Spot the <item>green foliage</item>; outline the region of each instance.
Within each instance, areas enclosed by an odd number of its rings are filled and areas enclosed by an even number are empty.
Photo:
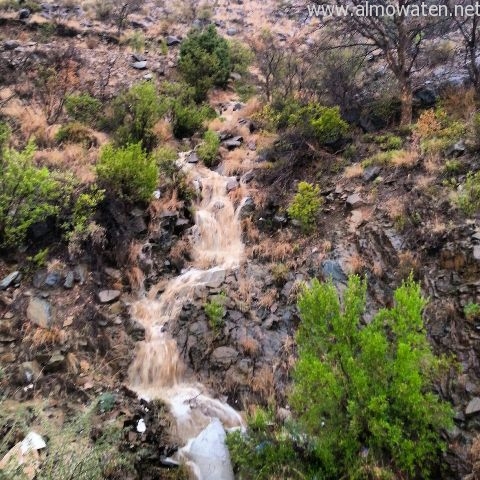
[[[402,138],[393,134],[387,133],[388,134],[378,135],[373,138],[373,141],[380,146],[381,149],[386,151],[393,150],[398,150],[402,148],[403,142]]]
[[[379,152],[363,160],[361,163],[364,168],[366,168],[372,165],[385,166],[389,165],[397,155],[403,154],[405,152],[402,150],[388,150],[386,151]]]
[[[245,75],[248,71],[249,66],[253,63],[254,55],[250,48],[249,48],[243,43],[236,40],[229,41],[229,46],[231,58],[232,71],[241,75]]]
[[[28,257],[27,256],[27,260],[33,263],[37,268],[41,268],[46,266],[49,252],[49,247],[42,249],[35,254],[35,255]]]
[[[320,196],[320,189],[318,185],[316,186],[306,182],[299,182],[297,189],[297,193],[294,197],[288,209],[288,213],[291,217],[299,222],[303,231],[307,233],[311,232],[316,225],[317,217],[323,202]]]
[[[125,148],[116,148],[111,145],[107,145],[102,149],[96,169],[99,181],[107,189],[112,191],[116,194],[125,199],[132,202],[149,200],[157,184],[158,178],[158,168],[154,157],[143,151],[141,143],[128,144]]]
[[[59,202],[62,195],[61,185],[47,168],[37,168],[32,162],[35,151],[35,146],[31,141],[23,151],[17,151],[13,149],[4,148],[0,153],[0,245],[4,247],[13,247],[24,241],[29,228],[34,224],[58,213],[59,209]]]
[[[467,319],[471,321],[480,317],[480,305],[477,303],[470,302],[464,306],[464,314]]]
[[[1,155],[3,151],[8,145],[8,143],[10,139],[11,131],[9,125],[6,123],[0,122],[0,155]]]
[[[178,68],[185,81],[194,88],[194,96],[197,103],[205,99],[209,89],[214,86],[224,87],[227,83],[232,69],[232,61],[230,49],[228,42],[218,34],[214,26],[212,24],[204,30],[195,29],[191,31],[181,45]]]
[[[86,93],[78,95],[68,95],[65,100],[65,108],[69,116],[72,120],[90,125],[94,125],[97,121],[98,116],[102,108],[102,105],[100,101]]]
[[[214,113],[208,105],[198,106],[193,103],[183,103],[181,100],[173,101],[172,116],[173,133],[177,139],[186,138],[191,136],[203,128],[204,121],[213,117]]]
[[[97,408],[100,413],[104,413],[109,412],[114,408],[116,400],[115,401],[115,396],[110,392],[106,392],[102,394],[98,397],[97,404]]]
[[[58,131],[55,136],[56,141],[60,143],[80,143],[84,144],[88,147],[95,143],[95,139],[91,135],[90,129],[81,123],[77,122],[73,122],[62,126]]]
[[[155,136],[152,130],[156,122],[166,113],[167,109],[165,102],[159,95],[154,84],[151,82],[145,81],[132,86],[129,90],[120,95],[113,103],[113,109],[110,119],[111,126],[115,129],[114,135],[117,146],[123,146],[133,143],[141,142],[144,148],[149,151],[155,146],[156,140]]]
[[[210,326],[213,330],[218,331],[222,326],[224,321],[223,318],[226,312],[225,308],[226,296],[223,292],[207,302],[204,306],[204,310],[209,322]]]
[[[204,163],[208,167],[214,167],[218,162],[218,152],[220,144],[220,140],[218,135],[215,131],[207,130],[203,137],[203,143],[198,147],[197,152],[198,156]]]
[[[402,476],[429,478],[444,445],[440,435],[440,430],[451,425],[452,409],[433,393],[433,383],[440,373],[443,361],[433,356],[422,321],[422,311],[426,304],[419,287],[411,278],[395,291],[395,307],[381,310],[367,326],[360,328],[360,320],[365,308],[366,282],[353,275],[349,280],[342,308],[333,283],[321,283],[314,279],[311,287],[303,291],[298,303],[302,321],[297,334],[299,358],[294,375],[295,387],[290,399],[303,430],[312,440],[315,454],[321,461],[325,478],[368,478],[367,471],[362,471],[362,455],[370,465],[384,464],[387,458],[392,472],[403,472]]]
[[[283,263],[275,263],[277,264],[273,265],[271,270],[273,279],[277,285],[281,285],[285,284],[288,278],[288,275],[290,272],[289,268]]]
[[[339,107],[320,107],[312,117],[310,123],[314,136],[320,144],[332,144],[342,139],[348,131],[348,125],[341,117]]]
[[[145,49],[145,37],[142,31],[135,31],[129,39],[128,43],[134,51],[138,53],[142,53]]]
[[[456,201],[459,208],[467,215],[472,215],[476,213],[480,208],[480,172],[473,173],[469,172],[467,175],[465,182],[458,194]]]
[[[155,149],[154,156],[163,180],[174,181],[175,177],[178,172],[178,168],[176,165],[176,161],[178,157],[177,151],[173,148],[169,146],[165,146]]]

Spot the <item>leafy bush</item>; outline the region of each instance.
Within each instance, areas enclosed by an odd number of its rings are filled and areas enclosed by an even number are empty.
[[[231,58],[232,71],[242,75],[244,75],[248,72],[248,68],[253,61],[254,55],[250,48],[249,48],[244,44],[236,40],[229,41],[229,46]]]
[[[342,139],[348,130],[348,125],[341,117],[339,107],[320,107],[317,112],[313,115],[310,123],[315,137],[320,144],[332,144]]]
[[[81,123],[77,122],[73,122],[62,126],[58,131],[55,136],[57,142],[62,143],[81,143],[90,146],[95,143],[95,139],[92,135],[90,129],[85,126]]]
[[[299,222],[303,231],[307,233],[311,231],[316,224],[317,219],[316,218],[319,212],[323,202],[320,196],[320,188],[309,183],[305,182],[299,182],[297,189],[297,193],[294,197],[288,209],[288,213],[291,217]]]
[[[112,127],[116,131],[114,135],[117,146],[124,146],[133,143],[142,142],[143,147],[148,151],[154,148],[156,141],[155,135],[152,130],[156,122],[165,114],[167,109],[164,101],[157,92],[155,86],[152,82],[145,81],[132,86],[129,90],[120,95],[113,103],[113,110],[109,119]]]
[[[176,165],[176,161],[178,157],[177,151],[173,148],[168,146],[164,146],[156,149],[154,153],[154,156],[160,172],[163,178],[169,180],[174,180],[175,174],[179,171]]]
[[[218,134],[213,131],[209,130],[205,132],[203,139],[203,143],[198,147],[197,152],[200,159],[204,162],[207,167],[211,167],[215,166],[218,162],[218,152],[220,144],[220,140]]]
[[[157,184],[158,176],[158,168],[154,157],[143,151],[141,143],[128,144],[125,148],[115,148],[111,145],[107,145],[102,149],[96,169],[99,182],[114,193],[129,201],[145,201],[149,200]]]
[[[37,168],[32,162],[35,151],[35,146],[31,141],[23,151],[17,151],[13,149],[3,148],[0,153],[0,245],[4,247],[13,247],[24,241],[30,227],[34,224],[58,213],[60,200],[62,193],[61,185],[50,171],[46,168]]]
[[[315,453],[321,461],[326,478],[368,478],[368,470],[361,465],[367,461],[370,466],[384,464],[388,458],[392,477],[396,471],[402,476],[429,478],[439,459],[439,454],[444,447],[439,431],[451,425],[452,408],[433,393],[433,383],[441,373],[442,359],[435,357],[428,342],[422,319],[422,311],[426,304],[419,287],[411,278],[395,291],[395,307],[381,310],[367,326],[360,328],[360,320],[365,308],[366,283],[357,276],[352,276],[349,280],[342,309],[334,285],[313,280],[311,288],[303,290],[298,303],[302,321],[297,334],[299,357],[294,373],[295,387],[291,397],[291,404],[305,433],[311,437]]]
[[[101,102],[88,94],[82,94],[78,95],[70,95],[65,98],[65,108],[69,116],[72,120],[90,125],[94,125],[98,119],[98,115],[102,108]]]
[[[174,101],[172,111],[172,118],[173,132],[175,137],[180,139],[189,137],[203,128],[203,125],[206,120],[213,117],[214,113],[208,105],[198,106],[193,103],[184,103],[178,99],[178,101]]]
[[[225,314],[225,305],[226,297],[223,293],[218,295],[214,298],[207,302],[204,306],[204,310],[209,322],[211,328],[216,331],[220,329],[223,324],[223,318]]]
[[[386,150],[398,150],[402,148],[403,142],[401,138],[395,135],[391,134],[385,134],[383,135],[379,135],[373,138],[375,142],[379,145],[381,149]]]
[[[466,318],[470,321],[474,320],[480,317],[480,305],[477,303],[470,302],[464,306],[464,314]]]
[[[460,209],[467,215],[472,215],[476,213],[480,208],[480,172],[473,173],[469,172],[467,175],[465,182],[460,191],[457,198],[457,204]]]
[[[214,26],[212,24],[204,30],[195,29],[191,31],[181,45],[178,68],[185,81],[194,88],[196,102],[202,101],[205,99],[209,89],[214,86],[224,87],[227,83],[232,69],[232,62],[230,48],[228,42],[218,34]]]

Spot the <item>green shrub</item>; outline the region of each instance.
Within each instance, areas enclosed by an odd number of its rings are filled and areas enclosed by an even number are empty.
[[[299,182],[297,189],[297,193],[294,197],[288,209],[288,213],[291,217],[299,222],[303,231],[307,233],[312,231],[316,224],[318,214],[323,202],[320,196],[320,190],[319,186],[315,186],[306,182]]]
[[[348,125],[341,117],[339,107],[322,107],[321,111],[312,118],[311,123],[314,136],[320,144],[332,144],[342,139],[348,130]]]
[[[458,194],[457,199],[457,204],[460,209],[467,215],[472,215],[476,213],[480,208],[480,172],[473,173],[469,172],[467,175],[466,180],[462,188]]]
[[[464,314],[466,318],[470,321],[474,320],[480,317],[480,305],[477,303],[470,302],[464,306]]]
[[[89,147],[96,142],[95,138],[92,135],[90,129],[81,123],[77,122],[73,122],[62,126],[58,131],[55,136],[56,141],[60,143],[80,143],[84,144]]]
[[[111,392],[106,392],[102,394],[98,397],[97,404],[97,408],[100,413],[104,413],[109,412],[114,408],[116,402],[115,397]]]
[[[102,149],[96,169],[99,181],[106,189],[111,191],[123,198],[129,201],[148,201],[157,185],[158,177],[158,169],[154,157],[143,151],[141,143],[127,145],[125,148],[115,148],[111,145],[107,145]]]
[[[4,247],[12,247],[17,246],[25,240],[29,228],[34,224],[58,213],[60,201],[62,194],[62,187],[53,174],[46,168],[37,168],[32,162],[35,151],[35,146],[31,141],[23,151],[17,151],[13,149],[4,148],[0,153],[0,245]]]
[[[254,55],[250,48],[249,48],[244,44],[236,40],[231,40],[233,41],[229,41],[229,46],[231,58],[232,71],[242,75],[248,74],[248,68],[253,63]]]
[[[218,162],[218,152],[220,144],[220,140],[218,134],[213,131],[209,130],[205,132],[203,139],[203,143],[198,147],[197,152],[198,156],[204,163],[208,167],[214,167]]]
[[[97,99],[85,93],[85,94],[67,96],[65,100],[65,108],[69,116],[72,120],[90,125],[95,125],[102,107],[101,102]]]
[[[326,478],[368,478],[367,470],[361,470],[366,459],[370,466],[385,464],[386,458],[393,478],[395,472],[404,477],[428,478],[438,463],[441,451],[445,447],[440,431],[452,424],[452,408],[433,393],[433,383],[438,380],[444,361],[435,357],[428,342],[422,319],[422,312],[426,304],[419,287],[411,278],[395,291],[395,307],[381,310],[367,326],[360,328],[360,320],[365,309],[366,283],[357,276],[352,276],[343,297],[345,304],[341,307],[336,289],[331,282],[322,284],[314,279],[310,288],[304,290],[299,299],[301,322],[297,335],[299,358],[294,374],[295,387],[290,399],[303,430],[312,440],[315,453],[321,461]]]
[[[178,159],[178,155],[177,151],[173,148],[168,146],[164,146],[156,149],[154,153],[154,156],[160,172],[163,178],[169,181],[174,180],[175,176],[178,171],[176,164],[176,160]]]
[[[145,49],[145,37],[142,31],[135,31],[129,39],[128,42],[130,46],[134,51],[138,53],[142,53]]]
[[[398,136],[391,134],[386,134],[382,135],[378,135],[373,138],[374,142],[379,145],[382,150],[398,150],[402,148],[403,142],[402,138]]]
[[[211,25],[204,30],[195,29],[191,31],[181,45],[178,66],[184,80],[194,88],[195,95],[195,100],[198,102],[205,99],[209,89],[214,86],[224,87],[227,83],[232,69],[232,62],[230,48],[228,42],[218,34],[214,26]]]
[[[285,284],[288,278],[288,275],[290,272],[289,268],[283,263],[278,263],[274,265],[273,266],[271,270],[273,279],[277,285],[281,285]]]
[[[115,131],[114,136],[117,146],[123,146],[134,143],[142,142],[143,147],[148,151],[152,150],[156,143],[156,137],[152,130],[156,122],[166,113],[167,109],[165,102],[157,93],[155,85],[151,82],[145,81],[132,86],[129,90],[120,95],[113,103],[113,107],[110,119],[111,126]]]
[[[207,302],[204,306],[204,310],[209,322],[210,327],[217,332],[221,328],[224,322],[223,318],[226,312],[225,307],[226,296],[223,292]]]
[[[184,103],[180,100],[178,100],[173,102],[172,113],[172,129],[175,137],[180,139],[189,137],[202,129],[205,121],[215,115],[211,108],[207,105],[199,106],[193,103]]]

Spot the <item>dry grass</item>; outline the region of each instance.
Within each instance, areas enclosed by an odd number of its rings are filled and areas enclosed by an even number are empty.
[[[241,202],[248,194],[248,190],[242,185],[239,186],[239,187],[229,192],[228,196],[235,207],[238,207]]]
[[[67,340],[67,333],[63,330],[57,327],[53,327],[48,329],[38,328],[32,324],[27,324],[24,339],[24,343],[30,343],[33,348],[47,347],[51,347],[64,344]]]
[[[447,230],[447,226],[445,222],[444,222],[436,216],[435,216],[432,222],[429,222],[428,226],[432,232],[437,234],[445,232]]]
[[[249,217],[248,217],[242,220],[242,229],[245,234],[246,238],[247,241],[251,243],[256,243],[259,241],[260,237],[260,233],[253,220]]]
[[[143,291],[145,276],[142,270],[138,266],[134,266],[127,270],[126,275],[132,291],[139,292]]]
[[[170,257],[174,263],[183,263],[188,256],[190,251],[191,251],[191,247],[190,243],[187,238],[182,238],[176,242],[170,251]]]
[[[412,168],[419,163],[419,155],[417,151],[413,150],[400,150],[391,160],[391,164],[397,167]]]
[[[240,340],[239,345],[241,349],[244,354],[253,358],[255,358],[259,353],[261,348],[259,342],[255,339],[254,338],[249,336],[245,336]]]
[[[390,219],[395,220],[405,215],[405,204],[403,199],[399,198],[391,198],[383,202],[383,209],[387,214]]]
[[[274,386],[274,376],[272,366],[268,366],[264,366],[254,374],[251,385],[254,393],[260,394],[263,399],[267,400],[273,398],[275,393]]]
[[[164,119],[162,119],[155,124],[153,128],[153,132],[156,136],[159,139],[160,143],[167,143],[173,140],[173,135],[171,123]]]
[[[361,255],[358,253],[354,253],[347,258],[345,264],[347,273],[352,274],[357,274],[361,272],[364,268],[365,266],[365,262]]]
[[[267,189],[262,189],[254,188],[250,187],[249,191],[249,195],[253,198],[255,205],[261,209],[265,208],[269,199],[271,198],[269,194]]]
[[[363,166],[359,163],[346,167],[344,173],[344,177],[348,179],[356,178],[362,176],[364,172],[364,170]]]
[[[382,263],[378,261],[374,261],[372,271],[375,277],[380,278],[382,278],[384,274],[384,269],[383,271]]]
[[[251,168],[249,163],[246,158],[247,152],[243,149],[237,149],[232,151],[224,151],[224,154],[222,156],[224,160],[222,165],[223,173],[227,176],[240,175],[244,173]]]
[[[270,288],[272,289],[269,289],[259,298],[258,303],[260,307],[266,308],[270,309],[276,301],[277,299],[278,293],[276,289],[274,288]]]
[[[415,276],[419,272],[421,265],[418,255],[411,251],[407,251],[399,253],[398,258],[399,259],[398,264],[397,271],[400,278],[407,278],[412,272]]]

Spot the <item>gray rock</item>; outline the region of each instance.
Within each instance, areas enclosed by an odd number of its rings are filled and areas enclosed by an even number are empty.
[[[6,40],[3,42],[3,46],[5,50],[13,50],[19,47],[20,45],[20,44],[17,40],[9,39],[10,40]]]
[[[215,289],[220,287],[225,281],[226,275],[226,270],[224,269],[218,268],[218,269],[207,271],[208,277],[205,281],[205,285],[209,288]]]
[[[241,219],[245,218],[249,216],[254,212],[256,207],[254,201],[252,197],[245,197],[240,204],[239,208],[238,213],[239,218]]]
[[[147,69],[147,61],[141,61],[137,62],[134,62],[132,65],[133,68],[139,70],[143,70]]]
[[[237,34],[238,32],[237,28],[231,27],[226,30],[226,34],[229,36],[233,36]]]
[[[364,205],[364,201],[358,193],[354,193],[354,194],[349,195],[346,200],[347,205],[352,208],[354,209],[360,207]]]
[[[134,319],[130,318],[127,324],[127,331],[132,338],[136,341],[143,341],[145,338],[145,329],[143,325]]]
[[[474,397],[468,404],[465,410],[465,414],[467,415],[471,415],[480,412],[480,398],[478,397]]]
[[[170,47],[173,46],[177,45],[181,43],[181,39],[176,36],[169,35],[166,39],[166,45]]]
[[[236,178],[237,177],[233,177],[229,178],[226,185],[226,189],[227,193],[230,193],[232,191],[236,190],[239,186],[239,184]]]
[[[475,245],[473,249],[473,256],[475,260],[480,260],[480,245]]]
[[[17,279],[20,275],[20,271],[15,271],[11,273],[0,282],[0,290],[4,290],[11,286]]]
[[[243,142],[243,137],[239,136],[237,136],[230,139],[224,141],[223,144],[228,150],[232,150],[237,148],[241,146]]]
[[[323,275],[326,279],[330,278],[334,281],[342,283],[346,283],[347,277],[344,272],[340,265],[337,261],[333,260],[325,260],[322,264],[322,271]]]
[[[196,152],[192,152],[188,155],[187,160],[187,162],[190,163],[194,164],[199,162],[199,158]]]
[[[214,365],[218,367],[228,368],[230,366],[235,362],[239,355],[237,351],[231,347],[227,347],[223,346],[217,348],[213,351],[211,356],[211,360]]]
[[[111,303],[117,300],[118,300],[122,293],[118,290],[104,290],[98,293],[98,299],[100,303],[104,304]]]
[[[60,370],[63,366],[65,361],[65,356],[60,353],[56,353],[52,355],[48,361],[46,368],[50,371]]]
[[[460,141],[451,146],[446,152],[446,156],[450,157],[454,157],[457,158],[465,154],[466,148],[465,144],[463,140],[460,140]]]
[[[40,378],[42,374],[40,366],[36,360],[29,362],[23,362],[19,367],[18,374],[19,382],[25,384],[29,384],[36,381]]]
[[[240,81],[242,78],[242,77],[239,73],[235,72],[233,72],[230,74],[230,78],[236,81]]]
[[[244,109],[244,104],[239,102],[235,103],[233,107],[233,111],[238,111],[242,109],[243,107]]]
[[[108,267],[104,267],[106,268],[104,270],[106,275],[115,280],[121,280],[122,276],[120,270]]]
[[[51,304],[46,300],[36,297],[31,297],[27,309],[27,318],[33,323],[42,328],[50,328],[52,321],[52,311]]]
[[[44,286],[48,287],[53,288],[59,285],[61,281],[62,277],[62,275],[58,272],[49,272],[45,278],[44,283],[43,281]]]
[[[142,55],[138,53],[133,53],[132,56],[135,62],[142,62],[146,61],[146,58]]]
[[[240,180],[242,184],[247,184],[251,182],[255,177],[255,174],[253,170],[250,170],[243,175],[242,174],[241,180]]]
[[[371,166],[366,168],[363,174],[363,179],[367,182],[369,182],[375,180],[378,176],[381,170],[378,166]]]
[[[65,289],[72,289],[74,285],[75,276],[73,271],[69,271],[66,276],[65,280],[64,285],[63,285]]]
[[[22,20],[29,18],[31,13],[29,9],[25,8],[21,9],[20,9],[18,13],[19,19]]]

